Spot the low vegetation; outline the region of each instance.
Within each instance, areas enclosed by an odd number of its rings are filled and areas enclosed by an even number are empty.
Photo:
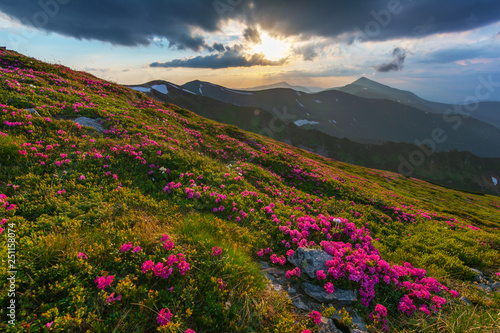
[[[352,288],[359,294],[357,308],[372,331],[493,332],[499,327],[500,293],[478,290],[471,267],[500,282],[500,198],[460,192],[390,173],[342,163],[207,119],[173,105],[161,103],[132,90],[62,66],[44,63],[10,51],[0,51],[0,233],[1,329],[7,332],[65,331],[116,332],[317,332],[318,313],[297,313],[286,296],[268,288],[258,261],[286,268],[290,279],[304,278],[285,258],[299,247],[322,248],[336,258],[317,280],[327,288]],[[74,122],[81,116],[99,120],[103,132]],[[9,316],[12,299],[16,307],[14,320]],[[465,306],[463,296],[472,303]]]

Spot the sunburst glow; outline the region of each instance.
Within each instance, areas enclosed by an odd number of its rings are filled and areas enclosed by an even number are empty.
[[[290,44],[282,40],[277,39],[273,38],[266,34],[261,34],[261,43],[254,46],[253,51],[256,53],[263,53],[267,59],[272,60],[277,60],[285,57],[289,54]]]

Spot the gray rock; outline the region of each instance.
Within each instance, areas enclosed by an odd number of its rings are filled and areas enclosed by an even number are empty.
[[[260,268],[262,269],[266,269],[270,267],[268,263],[264,261],[260,261],[259,264]]]
[[[25,109],[25,110],[31,113],[33,113],[38,116],[40,116],[40,114],[33,108],[29,108]]]
[[[481,283],[475,286],[480,290],[485,291],[483,292],[489,293],[493,290],[492,289],[489,285]]]
[[[471,304],[470,300],[465,296],[463,296],[460,298],[460,302],[461,300],[465,305],[470,306]]]
[[[332,320],[324,317],[322,317],[320,327],[318,332],[321,333],[342,333],[335,325]]]
[[[319,270],[327,271],[326,261],[334,258],[323,250],[319,249],[298,248],[294,253],[292,257],[288,258],[288,261],[294,265],[300,268],[301,272],[307,274],[310,278],[315,279],[316,277],[316,272]]]
[[[350,316],[352,319],[352,326],[356,327],[359,333],[360,332],[367,332],[367,328],[361,317],[359,315],[353,308],[345,308],[348,312]],[[341,317],[340,316],[339,311],[335,311],[331,318],[334,319],[341,321]],[[350,331],[353,332],[353,329]],[[336,309],[339,310],[341,309]]]
[[[296,297],[292,298],[292,304],[297,308],[304,311],[308,312],[312,311],[311,310],[301,298],[302,297]]]
[[[491,291],[495,291],[499,289],[500,289],[500,282],[496,282],[494,283],[489,285],[489,287],[493,290]]]
[[[350,305],[354,303],[357,299],[355,293],[351,290],[335,289],[335,292],[331,294],[326,292],[322,287],[308,283],[304,283],[302,286],[306,294],[315,300],[320,303],[333,303],[335,307],[335,305]]]
[[[468,267],[474,274],[475,276],[474,275],[474,280],[477,282],[481,282],[482,280],[482,278],[484,274],[480,271],[476,269]]]
[[[99,119],[94,119],[86,117],[80,117],[78,118],[72,120],[72,121],[81,125],[81,126],[85,126],[94,128],[96,131],[102,133],[104,129],[103,128],[101,124]]]

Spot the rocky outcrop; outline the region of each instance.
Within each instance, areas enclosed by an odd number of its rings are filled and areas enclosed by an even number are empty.
[[[496,282],[491,278],[487,276],[482,272],[477,269],[472,268],[468,267],[474,274],[473,280],[474,280],[477,289],[478,289],[486,293],[496,292],[494,291],[500,290],[500,282]]]
[[[311,279],[316,279],[316,272],[319,270],[327,271],[326,261],[334,258],[325,252],[325,251],[320,249],[298,248],[291,257],[288,258],[288,261],[297,267],[299,267],[302,273],[306,273]]]
[[[77,118],[72,120],[72,121],[81,125],[81,126],[85,126],[94,128],[97,132],[102,133],[104,129],[100,123],[101,119],[97,118],[98,119],[94,119],[86,117],[81,117]]]
[[[268,280],[268,288],[284,293],[290,300],[298,313],[308,314],[312,311],[323,311],[323,306],[328,307],[332,306],[339,310],[343,308],[348,312],[352,319],[352,324],[349,328],[341,322],[340,315],[336,312],[329,318],[322,317],[319,332],[326,333],[341,333],[345,332],[360,333],[366,333],[368,332],[362,319],[352,307],[357,298],[355,291],[349,290],[335,289],[334,293],[330,294],[325,291],[323,287],[314,284],[317,270],[326,270],[325,261],[333,258],[321,250],[299,248],[289,260],[292,263],[301,269],[301,279],[286,279],[286,269],[272,267],[266,262],[260,262],[261,268]]]
[[[334,293],[328,293],[320,286],[314,284],[308,283],[303,283],[302,286],[305,293],[309,296],[315,300],[320,303],[330,303],[342,306],[351,305],[355,303],[357,299],[355,293],[351,290],[335,289]]]

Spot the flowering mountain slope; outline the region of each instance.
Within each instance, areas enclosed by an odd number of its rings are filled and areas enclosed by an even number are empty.
[[[493,291],[487,296],[472,283],[477,274],[469,268],[479,269],[493,282],[500,267],[500,200],[496,197],[456,192],[396,174],[352,166],[209,120],[174,105],[161,103],[132,90],[62,66],[47,64],[11,51],[0,51],[0,208],[1,303],[2,332],[64,331],[261,332],[317,332],[322,316],[329,316],[332,308],[308,313],[294,309],[286,296],[268,289],[258,263],[264,261],[287,270],[286,278],[304,281],[308,278],[287,260],[299,248],[322,249],[334,259],[325,262],[327,269],[318,271],[313,282],[330,294],[336,289],[352,289],[358,298],[356,308],[373,330],[414,330],[447,331],[454,324],[465,330],[480,326],[483,332],[494,331],[499,323],[500,296]],[[478,308],[465,306],[459,297],[464,295]],[[94,118],[94,128],[81,125],[89,123],[80,117]]]

